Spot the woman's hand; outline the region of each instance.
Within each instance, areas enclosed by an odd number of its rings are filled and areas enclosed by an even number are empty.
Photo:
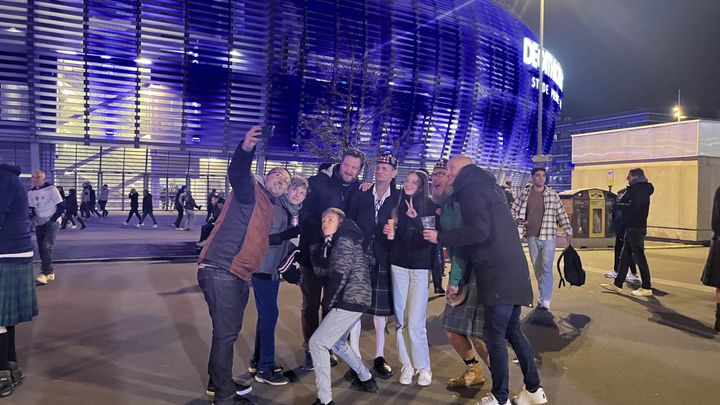
[[[414,209],[412,199],[410,199],[409,202],[406,199],[405,203],[408,209],[407,209],[406,213],[408,217],[412,218],[416,218],[417,216],[417,211]]]

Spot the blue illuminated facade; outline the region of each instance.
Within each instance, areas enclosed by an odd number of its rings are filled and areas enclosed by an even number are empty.
[[[436,159],[459,153],[471,155],[482,166],[508,179],[523,180],[536,149],[537,89],[532,87],[539,70],[526,62],[533,56],[527,40],[535,37],[520,20],[492,1],[410,0],[377,1],[345,0],[310,1],[290,0],[123,0],[58,0],[21,3],[0,0],[0,156],[7,160],[12,148],[16,162],[29,149],[26,144],[39,144],[40,162],[60,182],[78,182],[97,172],[128,172],[114,181],[119,192],[134,181],[152,188],[171,188],[183,179],[198,182],[199,191],[212,187],[223,188],[226,158],[249,126],[258,122],[277,125],[276,134],[263,153],[268,165],[284,164],[309,175],[318,157],[311,146],[323,142],[314,136],[320,125],[332,125],[372,156],[382,149],[396,149],[405,167],[431,166]],[[548,153],[562,101],[562,75],[557,66],[544,77],[549,87],[543,103],[543,150]]]

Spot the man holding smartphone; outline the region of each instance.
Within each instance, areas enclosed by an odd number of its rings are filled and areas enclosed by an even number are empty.
[[[232,376],[234,346],[241,329],[249,294],[249,282],[252,274],[258,270],[269,248],[269,233],[274,215],[274,200],[284,195],[292,179],[287,169],[276,167],[269,171],[262,182],[257,181],[251,169],[256,144],[260,142],[262,130],[261,126],[254,126],[245,134],[245,138],[236,149],[228,169],[228,177],[233,189],[198,259],[198,282],[208,305],[213,328],[212,341],[208,365],[209,380],[207,392],[213,399],[213,404],[253,404],[243,396],[251,391],[251,387],[235,383]]]

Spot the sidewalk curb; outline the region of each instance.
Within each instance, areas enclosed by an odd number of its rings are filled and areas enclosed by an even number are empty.
[[[94,262],[103,263],[123,262],[136,261],[187,261],[185,260],[193,261],[197,260],[197,255],[184,255],[180,256],[157,256],[135,257],[111,258],[89,258],[67,259],[59,259],[53,260],[53,264],[73,264],[96,263]],[[40,260],[34,260],[33,263],[40,263]]]

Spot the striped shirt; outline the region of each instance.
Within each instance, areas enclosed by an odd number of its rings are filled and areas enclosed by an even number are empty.
[[[540,240],[547,240],[557,238],[557,226],[561,225],[566,234],[572,236],[572,229],[569,218],[561,202],[559,195],[549,187],[545,186],[543,193],[544,210],[539,237]],[[533,186],[523,189],[513,203],[511,211],[514,219],[525,219],[527,210],[527,201]],[[519,226],[519,230],[521,237],[527,236],[525,226]]]

